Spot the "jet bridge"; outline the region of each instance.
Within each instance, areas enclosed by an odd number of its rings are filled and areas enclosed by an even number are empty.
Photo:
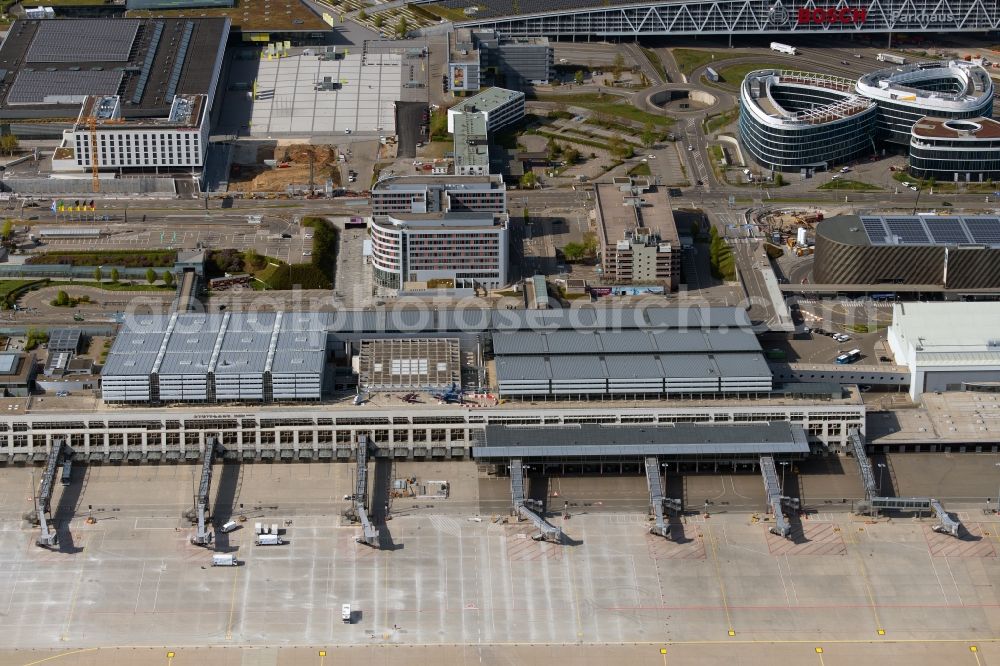
[[[56,546],[58,540],[57,532],[50,526],[47,516],[50,512],[50,505],[54,486],[56,471],[66,447],[64,439],[54,438],[47,458],[46,465],[39,487],[38,493],[35,499],[35,508],[41,531],[40,535],[35,544],[44,547]]]
[[[525,497],[525,480],[522,459],[515,458],[510,461],[510,470],[513,506],[518,516],[526,519],[533,523],[540,533],[534,536],[534,540],[539,541],[544,540],[559,544],[562,540],[563,534],[561,529],[551,524],[538,514],[529,504],[537,503]]]
[[[670,527],[666,520],[665,509],[681,512],[681,500],[665,498],[661,479],[659,458],[649,455],[645,460],[645,466],[647,482],[650,497],[650,501],[655,517],[655,525],[650,528],[650,533],[669,538]]]
[[[197,515],[197,530],[195,535],[191,537],[191,544],[206,546],[212,542],[212,534],[208,532],[207,524],[207,516],[209,509],[212,468],[217,441],[214,436],[208,435],[206,439],[201,476],[198,492],[195,498],[195,503]]]
[[[357,542],[365,544],[375,548],[379,548],[379,533],[372,523],[368,515],[366,507],[368,496],[368,484],[367,461],[369,443],[367,435],[359,435],[357,446],[357,467],[355,491],[351,499],[353,507],[353,516],[362,525],[362,536],[355,538]]]
[[[782,495],[782,489],[779,482],[773,456],[760,456],[760,468],[764,483],[768,503],[775,517],[775,525],[769,529],[771,533],[787,538],[791,537],[791,526],[783,514],[783,506],[787,505],[797,509],[799,503],[797,499]]]
[[[865,450],[865,443],[859,429],[852,429],[849,435],[853,453],[858,463],[865,490],[867,505],[875,510],[882,509],[909,511],[916,511],[933,510],[938,518],[939,523],[931,528],[935,531],[958,538],[962,528],[961,522],[951,517],[938,499],[918,497],[905,498],[880,496],[879,490],[876,485],[870,461]]]

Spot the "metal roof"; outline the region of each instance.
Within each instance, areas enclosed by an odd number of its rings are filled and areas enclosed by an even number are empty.
[[[563,330],[548,332],[523,331],[501,332],[493,334],[493,348],[496,355],[565,354],[629,354],[642,353],[727,352],[760,351],[761,347],[755,335],[749,330],[734,328],[717,330],[607,331],[579,331]]]
[[[503,425],[486,425],[485,446],[473,447],[473,457],[478,458],[630,456],[635,455],[809,453],[809,447],[805,433],[800,425],[778,421],[740,425],[677,424],[658,426],[644,426],[585,424],[566,426],[527,427]]]
[[[50,352],[76,352],[79,347],[81,339],[81,331],[77,329],[52,329],[49,334],[48,348]]]
[[[760,353],[734,353],[715,356],[695,353],[691,354],[639,354],[606,356],[589,354],[585,355],[550,355],[534,356],[508,355],[498,356],[495,363],[497,379],[501,382],[532,380],[575,380],[632,379],[732,378],[741,377],[771,377],[770,369]]]

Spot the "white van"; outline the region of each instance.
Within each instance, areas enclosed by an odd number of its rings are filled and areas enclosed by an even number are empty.
[[[346,624],[352,624],[352,608],[350,604],[342,604],[342,622]]]
[[[237,529],[240,525],[235,521],[229,521],[221,526],[221,532],[225,533],[229,533]]]
[[[220,566],[238,566],[239,563],[234,554],[213,554],[212,565],[213,567]]]

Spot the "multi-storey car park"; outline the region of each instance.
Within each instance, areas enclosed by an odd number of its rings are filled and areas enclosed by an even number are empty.
[[[805,168],[828,168],[832,165],[847,162],[874,151],[873,132],[876,115],[875,103],[855,93],[853,81],[833,76],[792,71],[758,70],[747,75],[740,87],[740,111],[739,125],[742,144],[758,163],[776,171],[795,171]]]
[[[782,3],[747,0],[720,0],[649,2],[578,0],[446,0],[440,4],[451,9],[468,10],[470,20],[457,23],[456,27],[493,30],[504,36],[593,37],[651,35],[702,35],[765,34],[778,35],[848,33],[919,32],[984,32],[998,29],[1000,15],[979,0],[954,0],[945,4],[934,0],[917,0],[903,4],[877,0],[854,7],[830,3],[818,6],[810,0],[794,0]]]
[[[992,115],[994,85],[988,72],[981,66],[962,61],[951,61],[908,64],[876,71],[860,77],[856,85],[857,94],[876,101],[878,109],[876,125],[876,137],[877,141],[909,146],[912,126],[924,116],[946,119],[964,119]]]

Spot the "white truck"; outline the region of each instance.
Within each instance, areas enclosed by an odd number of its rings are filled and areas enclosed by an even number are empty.
[[[886,53],[878,53],[876,59],[881,62],[886,62],[895,64],[900,65],[906,64],[906,58],[898,55]]]
[[[212,565],[213,567],[222,566],[238,566],[239,562],[234,554],[213,554]]]
[[[342,604],[342,622],[348,624],[352,624],[352,608],[350,604]]]
[[[797,48],[790,45],[785,44],[777,42],[771,42],[770,47],[771,50],[790,55],[797,55]]]
[[[257,546],[274,545],[281,545],[284,543],[280,536],[276,534],[260,534],[256,536],[255,542]]]

